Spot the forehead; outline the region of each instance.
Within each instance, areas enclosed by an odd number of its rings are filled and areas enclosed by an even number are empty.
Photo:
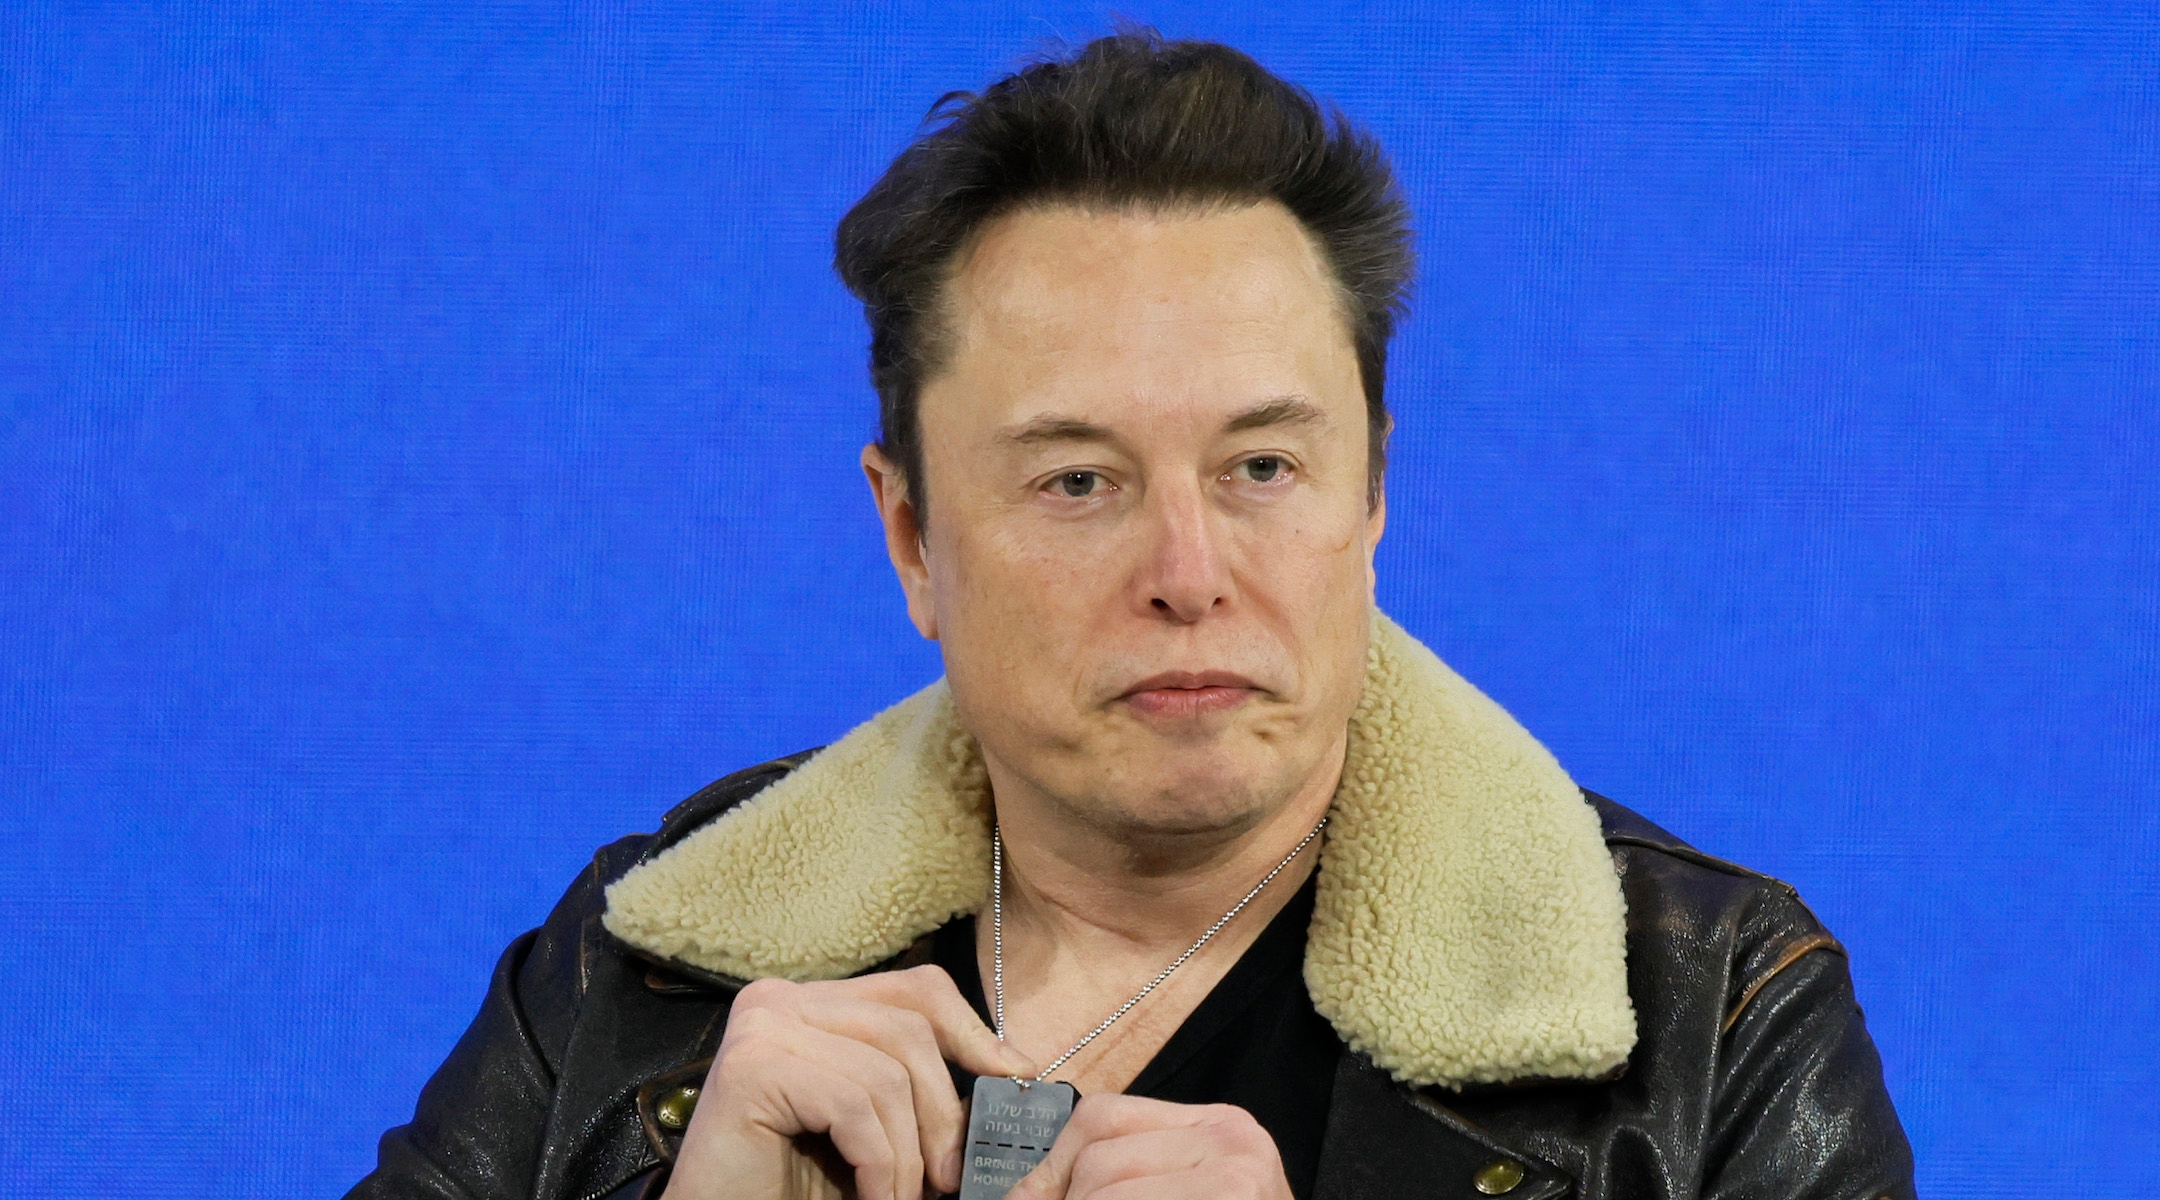
[[[1289,211],[1275,201],[1243,203],[1101,207],[1069,203],[1030,205],[992,220],[980,230],[956,261],[949,298],[962,305],[1026,308],[1027,301],[1040,298],[1043,283],[1055,280],[1060,297],[1074,299],[1108,295],[1169,301],[1175,297],[1165,287],[1173,280],[1201,278],[1266,287],[1294,284],[1334,300],[1335,289],[1315,241]]]
[[[1321,389],[1354,360],[1344,305],[1319,249],[1294,216],[1275,202],[1158,210],[1057,205],[1023,209],[991,222],[958,261],[943,299],[950,342],[942,374],[979,400],[995,393],[1010,400],[1045,392],[1132,390],[1169,393],[1236,388],[1239,376],[1269,376],[1284,390]]]

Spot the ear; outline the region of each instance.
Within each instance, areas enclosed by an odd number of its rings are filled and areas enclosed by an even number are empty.
[[[884,528],[888,554],[906,597],[909,616],[921,635],[930,641],[938,638],[922,526],[905,477],[896,464],[875,444],[865,445],[860,459]]]
[[[1366,524],[1365,544],[1367,563],[1368,589],[1372,602],[1377,604],[1377,573],[1375,567],[1375,557],[1386,523],[1385,470],[1371,496]],[[1393,414],[1385,416],[1385,427],[1381,434],[1380,445],[1384,448],[1392,436],[1395,425]]]
[[[1377,603],[1377,575],[1374,558],[1386,525],[1386,505],[1384,482],[1371,502],[1366,523],[1365,543],[1367,563],[1368,589],[1374,602]]]

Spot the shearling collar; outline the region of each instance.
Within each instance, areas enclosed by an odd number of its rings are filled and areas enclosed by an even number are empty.
[[[1304,971],[1315,1005],[1350,1046],[1407,1083],[1453,1085],[1527,1078],[1595,1078],[1624,1063],[1637,1034],[1626,982],[1623,897],[1594,812],[1553,757],[1510,716],[1384,615],[1375,612],[1364,693],[1351,721],[1345,772],[1330,811]],[[990,788],[978,754],[941,681],[880,714],[735,809],[630,872],[607,890],[606,928],[643,951],[737,978],[842,978],[899,953],[919,936],[986,904],[989,887]]]

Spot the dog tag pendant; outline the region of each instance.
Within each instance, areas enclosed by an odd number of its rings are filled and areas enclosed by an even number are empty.
[[[1078,1093],[1071,1085],[1059,1082],[1034,1082],[1025,1085],[1008,1077],[980,1076],[975,1079],[969,1117],[960,1200],[1001,1200],[1016,1183],[1045,1158],[1071,1115]]]

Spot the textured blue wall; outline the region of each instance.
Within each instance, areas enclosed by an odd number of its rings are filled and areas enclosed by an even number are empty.
[[[0,844],[0,1194],[231,1197],[334,1193],[359,1174],[475,1007],[497,948],[539,917],[590,852],[725,770],[830,738],[938,671],[906,625],[853,460],[873,421],[859,317],[826,269],[829,229],[943,90],[982,83],[1046,38],[1100,33],[1108,12],[1085,4],[101,5],[0,3]],[[1422,296],[1398,347],[1385,605],[1545,738],[1575,774],[1708,848],[1789,878],[1844,939],[1933,1197],[2160,1189],[2160,199],[2160,10],[2150,5],[1308,3],[1130,4],[1169,32],[1225,38],[1347,106],[1390,144],[1421,218]]]

